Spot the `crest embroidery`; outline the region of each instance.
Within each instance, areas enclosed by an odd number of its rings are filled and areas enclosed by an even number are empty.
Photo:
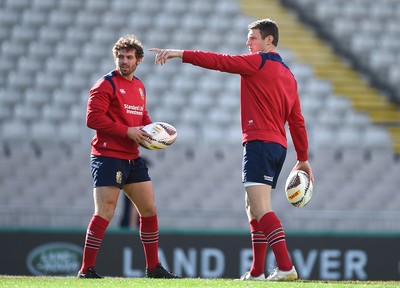
[[[123,183],[122,182],[122,172],[121,171],[117,171],[116,176],[116,182],[119,184]]]
[[[139,87],[139,92],[142,99],[143,101],[144,99],[144,92],[141,87],[140,89]]]

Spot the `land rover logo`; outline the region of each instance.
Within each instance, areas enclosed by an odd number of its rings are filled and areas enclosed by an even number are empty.
[[[54,242],[41,245],[33,249],[27,256],[27,266],[30,272],[34,275],[46,275],[50,276],[55,275],[60,276],[75,275],[80,268],[82,256],[82,248],[74,244],[62,242]]]

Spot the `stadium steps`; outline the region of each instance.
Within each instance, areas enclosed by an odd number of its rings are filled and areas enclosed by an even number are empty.
[[[318,38],[315,33],[298,21],[295,15],[286,9],[279,0],[241,0],[241,6],[244,14],[260,19],[270,17],[278,23],[281,33],[279,41],[282,46],[293,50],[294,56],[299,62],[304,62],[312,66],[317,77],[331,81],[335,94],[346,97],[351,100],[352,105],[355,111],[363,112],[368,114],[373,122],[386,128],[392,137],[393,149],[395,153],[400,154],[400,127],[400,112],[395,104],[391,103],[374,88],[369,87],[367,83],[338,56],[334,52],[331,47]]]
[[[397,151],[398,154],[400,150],[400,127],[398,126],[391,126],[393,127],[389,127],[389,131],[391,135],[394,147],[394,150]]]

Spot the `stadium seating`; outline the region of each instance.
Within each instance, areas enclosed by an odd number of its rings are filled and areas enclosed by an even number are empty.
[[[248,228],[244,210],[244,193],[241,181],[241,135],[239,119],[239,77],[180,64],[178,60],[172,60],[162,67],[154,66],[154,54],[147,52],[147,48],[163,46],[191,49],[208,49],[219,52],[237,54],[248,52],[245,45],[247,24],[256,18],[241,10],[247,6],[235,0],[135,1],[132,10],[126,9],[126,1],[32,0],[9,0],[0,3],[0,71],[5,75],[0,82],[0,226],[85,226],[93,210],[89,162],[90,140],[94,133],[84,123],[88,91],[94,82],[113,68],[112,45],[121,34],[134,33],[144,42],[146,55],[136,74],[146,85],[148,109],[153,120],[169,122],[178,128],[178,139],[173,146],[163,151],[141,151],[151,163],[150,168],[160,215],[160,228]],[[286,228],[306,230],[334,228],[340,230],[383,230],[400,229],[391,216],[387,218],[382,210],[395,213],[400,205],[400,198],[391,194],[400,184],[398,174],[400,162],[392,152],[392,135],[375,121],[375,114],[355,109],[354,101],[330,79],[322,77],[324,70],[300,57],[304,51],[292,48],[289,34],[302,33],[301,26],[284,7],[273,1],[267,9],[283,11],[274,15],[283,23],[282,44],[278,48],[298,82],[300,96],[309,134],[310,154],[316,178],[314,198],[306,208],[299,210],[290,206],[283,193],[284,180],[295,163],[295,153],[290,139],[287,160],[273,198],[274,207]],[[353,26],[354,20],[362,19],[365,11],[355,8],[351,1],[341,1],[341,6],[328,1],[302,0],[290,6],[298,11],[309,11],[308,17],[316,16],[327,33],[348,39],[348,47],[358,53],[365,48],[362,37],[377,27],[365,21]],[[369,65],[363,69],[382,71],[382,65],[397,64],[387,68],[387,81],[398,87],[400,58],[388,52],[398,53],[398,42],[393,43],[382,37],[381,43],[386,54],[382,59],[365,50]],[[371,17],[395,17],[394,11],[400,7],[395,1],[387,0],[384,5],[374,7]],[[389,35],[400,35],[399,25],[385,21]],[[369,212],[382,216],[382,221],[371,225],[364,216]],[[347,71],[344,77],[351,78],[357,73]],[[117,208],[116,219],[120,215],[122,205]],[[379,2],[367,0],[370,7]],[[118,221],[114,219],[110,226],[117,226]],[[344,15],[344,20],[338,20],[337,15]],[[339,66],[336,58],[332,65]]]
[[[371,114],[374,122],[390,127],[388,131],[391,135],[395,151],[400,152],[400,142],[396,127],[400,124],[400,112],[397,106],[400,104],[399,73],[397,73],[400,61],[398,56],[400,52],[399,29],[400,24],[399,19],[400,6],[398,0],[389,0],[380,2],[369,0],[340,1],[330,0],[326,1],[308,0],[297,1],[291,0],[283,0],[285,4],[295,9],[302,19],[313,25],[316,31],[334,46],[337,51],[341,52],[349,63],[363,74],[363,78],[385,92],[379,97],[372,97],[371,91],[363,91],[364,97],[359,100],[354,99],[359,92],[349,93],[348,97],[356,102],[355,106],[367,113]],[[377,45],[371,45],[370,40],[373,36]],[[379,105],[381,112],[376,111]],[[397,103],[397,105],[390,104],[390,102]]]

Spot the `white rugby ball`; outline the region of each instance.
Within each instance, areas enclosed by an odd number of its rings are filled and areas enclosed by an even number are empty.
[[[306,172],[299,170],[293,170],[289,175],[286,181],[285,188],[286,196],[289,202],[294,206],[299,208],[303,207],[308,204],[308,203],[312,197],[313,193],[313,184],[309,176]]]
[[[177,137],[177,132],[174,126],[164,122],[154,122],[145,126],[141,129],[152,136],[148,139],[152,142],[146,142],[140,146],[150,150],[160,150],[165,148],[173,144]]]

